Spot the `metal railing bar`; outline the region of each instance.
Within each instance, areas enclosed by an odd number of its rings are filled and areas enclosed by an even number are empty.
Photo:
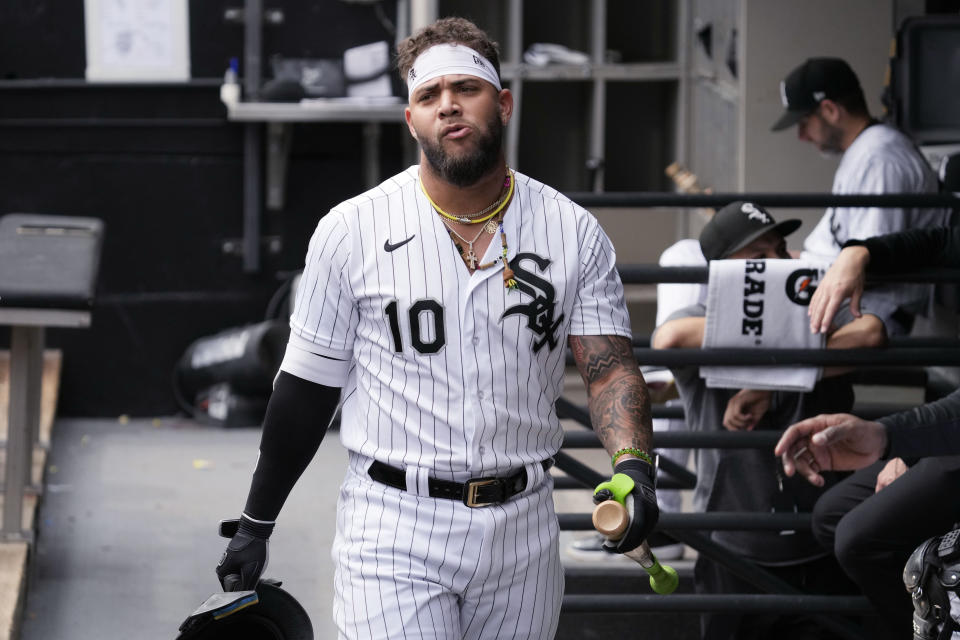
[[[772,457],[772,449],[781,436],[781,431],[734,431],[720,430],[716,431],[653,431],[653,445],[655,449],[666,448],[692,449],[703,448],[730,449],[746,448],[759,449],[770,448]],[[596,448],[601,444],[595,432],[570,430],[565,432],[562,447],[568,449]]]
[[[553,478],[554,490],[577,490],[581,491],[588,490],[592,491],[594,487],[570,476],[564,475],[558,475]],[[657,490],[689,490],[695,488],[695,484],[684,482],[668,475],[661,474],[657,480]]]
[[[960,208],[960,198],[950,194],[851,194],[811,193],[782,193],[760,192],[698,194],[685,194],[670,192],[567,192],[567,197],[585,207],[721,207],[734,201],[743,200],[766,206],[787,208],[832,207],[925,208]]]
[[[756,564],[736,556],[699,533],[687,529],[706,529],[710,530],[727,529],[786,530],[810,529],[810,514],[747,513],[739,512],[718,512],[689,514],[663,512],[656,527],[668,536],[695,549],[701,554],[722,565],[734,574],[760,589],[785,594],[801,594],[801,592]],[[556,467],[594,486],[603,480],[605,476],[561,451],[555,457]],[[561,530],[593,530],[591,514],[574,514],[562,513],[557,515]],[[862,638],[857,629],[846,621],[817,616],[821,623],[846,638],[857,640]]]
[[[893,336],[888,339],[888,348],[960,348],[960,338],[955,337],[937,336],[925,336],[921,337],[907,336]],[[635,336],[632,339],[632,346],[636,348],[650,348],[651,336],[647,335]]]
[[[657,482],[658,489],[662,486],[662,483],[665,478],[663,474],[666,473],[668,477],[672,477],[684,488],[692,489],[696,487],[697,475],[685,467],[664,456],[660,455],[658,460],[659,470]]]
[[[664,531],[667,535],[697,550],[699,554],[719,564],[735,575],[764,591],[780,594],[805,595],[801,591],[754,563],[730,552],[698,532],[673,529]],[[854,625],[846,620],[820,615],[815,615],[822,625],[851,640],[864,640],[866,636]],[[764,514],[770,519],[780,514]],[[661,516],[661,522],[664,516],[677,515],[668,513]],[[666,523],[662,528],[667,529]]]
[[[570,419],[574,420],[590,429],[591,421],[588,409],[585,407],[577,405],[562,396],[556,400],[555,407],[559,418],[564,419]]]
[[[854,366],[861,367],[885,365],[900,365],[904,366],[927,365],[955,366],[960,360],[960,348],[866,348],[844,349],[758,349],[717,348],[713,349],[634,349],[634,355],[642,365],[657,365],[667,367],[711,365],[734,366],[810,365],[823,366]]]
[[[594,487],[608,479],[591,467],[574,458],[561,450],[554,457],[555,466],[571,477],[579,481],[588,487]],[[592,529],[592,521],[587,528]]]
[[[916,405],[899,405],[876,403],[856,404],[849,412],[862,418],[871,420],[914,408]],[[685,419],[684,407],[677,405],[652,405],[651,410],[651,416],[655,419]],[[566,413],[566,407],[561,418],[573,420],[587,429],[591,428],[589,422],[580,421],[581,416],[585,421],[589,416],[585,409],[579,407],[582,411]],[[577,407],[565,399],[561,398],[568,406]],[[655,431],[655,434],[667,435],[667,432]],[[667,446],[657,444],[662,448]]]
[[[708,282],[709,269],[705,266],[673,267],[666,267],[653,264],[625,264],[616,266],[623,284],[687,283],[695,283],[704,284]],[[913,270],[883,274],[867,274],[867,282],[871,284],[882,283],[943,283],[960,282],[960,269],[932,268],[931,269]]]
[[[916,367],[939,365],[955,366],[960,360],[949,360],[960,357],[960,346],[888,347],[879,348],[837,349],[719,349],[657,349],[637,347],[633,349],[634,356],[641,366],[664,367],[698,365],[784,365],[795,364],[881,367],[885,366]],[[571,367],[575,364],[572,354],[566,353],[566,364]],[[679,354],[701,354],[709,354],[700,359]]]
[[[657,528],[674,537],[682,531],[713,530],[744,530],[769,531],[810,530],[811,517],[809,513],[734,512],[717,511],[713,512],[683,513],[661,512]],[[558,518],[561,530],[580,531],[593,531],[591,513],[559,513]]]
[[[629,613],[653,611],[658,612],[724,612],[763,613],[767,612],[796,613],[818,612],[827,613],[841,613],[861,615],[876,615],[876,611],[864,596],[795,595],[765,594],[673,594],[667,597],[651,594],[568,594],[563,597],[563,613]]]

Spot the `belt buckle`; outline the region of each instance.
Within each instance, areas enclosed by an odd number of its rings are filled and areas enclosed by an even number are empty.
[[[487,506],[496,502],[477,502],[477,494],[481,487],[499,484],[503,481],[496,477],[487,477],[485,478],[477,478],[469,480],[464,483],[463,498],[463,503],[469,507],[474,508]]]

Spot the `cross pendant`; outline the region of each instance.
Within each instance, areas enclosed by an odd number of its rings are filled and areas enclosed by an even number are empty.
[[[477,263],[478,258],[471,247],[466,252],[464,256],[468,266],[471,269],[476,269]]]

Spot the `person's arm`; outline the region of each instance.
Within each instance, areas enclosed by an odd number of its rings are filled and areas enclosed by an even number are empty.
[[[340,389],[310,382],[281,370],[268,405],[263,425],[258,459],[249,490],[244,512],[259,520],[272,521],[276,519],[289,493],[318,450],[338,405]]]
[[[881,319],[871,314],[864,314],[834,331],[828,338],[826,342],[826,349],[876,348],[885,346],[887,342],[886,330]],[[827,367],[823,369],[822,377],[831,377],[852,371],[855,367],[841,367]]]
[[[646,452],[650,451],[652,440],[652,424],[648,391],[633,354],[631,342],[628,338],[617,336],[570,336],[569,341],[576,365],[585,383],[588,396],[588,403],[593,427],[605,448],[611,455],[622,448],[636,448]]]
[[[851,312],[856,317],[860,316],[860,299],[864,289],[866,272],[883,273],[928,267],[960,267],[960,226],[911,229],[861,240],[851,240],[847,242],[815,291],[808,309],[811,331],[826,333],[837,311],[845,300],[849,298]]]
[[[909,410],[881,418],[878,422],[885,427],[889,443],[884,455],[909,458],[936,455],[960,455],[960,389],[939,400],[922,405]]]
[[[705,317],[682,317],[668,320],[661,325],[657,327],[651,339],[651,346],[655,349],[688,348],[700,348],[703,342],[705,323]]]
[[[863,246],[870,254],[868,272],[882,273],[929,267],[960,267],[960,226],[941,227],[910,229],[900,232],[845,243],[845,247]]]
[[[652,423],[649,397],[645,382],[634,357],[630,339],[620,336],[586,336],[570,335],[569,343],[577,367],[585,383],[592,426],[607,452],[614,457],[614,477],[611,482],[602,484],[598,491],[610,484],[614,496],[623,501],[630,515],[630,523],[623,537],[617,542],[608,542],[609,550],[623,553],[632,550],[645,540],[656,524],[659,514],[655,493],[655,473],[649,453],[652,445]]]
[[[825,414],[796,423],[786,430],[776,446],[774,453],[782,458],[784,469],[788,476],[798,473],[817,486],[824,486],[820,471],[860,469],[877,460],[892,457],[922,457],[940,455],[960,455],[960,388],[940,400],[873,421],[866,421],[849,414]]]
[[[278,376],[265,415],[258,459],[244,509],[239,521],[238,530],[229,543],[217,567],[216,573],[226,591],[254,589],[267,562],[267,541],[273,529],[275,520],[291,490],[315,454],[324,436],[338,404],[340,389],[310,382],[281,370]]]
[[[774,454],[781,457],[785,475],[792,476],[796,473],[802,476],[815,486],[822,487],[825,481],[820,472],[827,471],[856,470],[865,467],[881,458],[888,443],[886,429],[879,422],[867,421],[850,414],[823,414],[802,421],[790,426],[781,437],[774,449]]]

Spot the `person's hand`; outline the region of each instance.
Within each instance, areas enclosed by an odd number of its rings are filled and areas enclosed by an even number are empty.
[[[851,246],[843,249],[830,267],[822,280],[817,286],[807,310],[810,321],[811,333],[827,333],[831,326],[834,316],[845,299],[850,298],[850,310],[854,317],[861,317],[860,302],[865,284],[865,270],[870,258],[868,250],[862,246]]]
[[[734,431],[741,430],[753,430],[769,409],[772,398],[772,391],[743,389],[729,399],[723,418],[723,425],[726,429]]]
[[[902,459],[898,457],[890,460],[883,468],[878,475],[875,487],[875,493],[880,491],[889,485],[909,469]]]
[[[629,517],[629,523],[622,537],[618,541],[604,540],[603,547],[606,551],[614,553],[624,553],[636,549],[650,534],[658,521],[659,513],[655,491],[654,470],[650,464],[638,458],[621,459],[616,465],[612,479],[597,486],[594,495],[595,502],[603,502],[605,495],[611,495],[625,506]]]
[[[268,561],[268,539],[274,527],[273,523],[257,522],[244,515],[240,518],[238,527],[227,546],[216,569],[216,573],[224,591],[254,590]]]
[[[791,476],[797,472],[817,487],[823,487],[824,481],[820,471],[839,470],[854,470],[862,468],[878,460],[887,446],[887,435],[884,426],[877,422],[866,421],[850,414],[823,414],[794,424],[787,429],[775,447],[774,453],[782,458],[785,474]]]

